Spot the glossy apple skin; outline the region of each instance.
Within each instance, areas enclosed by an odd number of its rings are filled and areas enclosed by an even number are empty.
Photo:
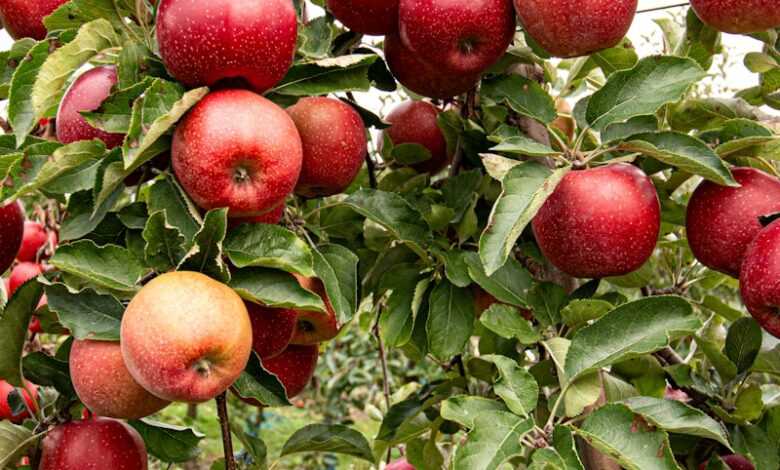
[[[257,92],[261,93],[273,87],[283,78],[292,64],[297,38],[297,19],[292,0],[209,0],[207,8],[201,0],[162,0],[158,8],[156,29],[160,52],[167,69],[179,81],[190,87],[211,86],[223,80],[238,79],[245,81]]]
[[[93,413],[99,416],[132,420],[148,416],[166,407],[170,402],[158,398],[147,391],[134,380],[127,369],[123,359],[120,344],[116,342],[81,340],[75,340],[72,346],[69,358],[70,372],[75,391],[83,404]]]
[[[123,143],[124,134],[111,134],[93,127],[79,113],[83,111],[95,111],[111,93],[118,80],[116,68],[112,66],[101,66],[89,70],[78,77],[70,86],[62,99],[57,113],[56,124],[57,139],[64,144],[85,140],[99,139],[105,143],[107,148],[115,148]]]
[[[450,162],[446,141],[437,121],[440,112],[438,108],[427,102],[421,101],[406,101],[397,106],[386,116],[385,121],[392,126],[383,131],[391,140],[393,145],[408,144],[418,144],[430,151],[431,155],[430,159],[411,166],[421,172],[436,174],[446,167]]]
[[[229,208],[231,217],[252,217],[262,215],[281,205],[296,186],[301,170],[303,155],[301,139],[293,121],[285,111],[270,101],[250,91],[232,89],[212,92],[196,105],[186,116],[175,130],[172,147],[172,165],[179,182],[197,205],[206,210],[225,207]]]
[[[90,419],[60,424],[47,434],[42,443],[42,456],[39,470],[148,470],[148,458],[144,442],[138,432],[127,424],[115,419],[97,417]]]
[[[18,202],[14,202],[0,208],[0,272],[5,272],[12,264],[17,255],[22,244],[24,231],[24,214],[21,206]]]
[[[20,424],[26,419],[31,417],[26,409],[17,415],[13,414],[8,402],[8,395],[15,390],[13,386],[4,380],[0,380],[0,420],[9,420],[13,423]],[[23,398],[30,409],[35,409],[38,398],[37,387],[26,380],[27,387],[20,389]],[[32,394],[31,396],[27,389],[31,390]]]
[[[16,257],[18,261],[27,262],[33,262],[37,260],[37,255],[48,241],[50,236],[41,223],[33,221],[25,221],[24,226],[23,241]],[[53,244],[56,246],[57,240],[56,234],[52,233]]]
[[[738,278],[745,252],[749,244],[762,229],[759,217],[780,212],[780,179],[753,168],[736,168],[731,171],[741,187],[731,187],[723,186],[707,181],[702,182],[693,194],[688,204],[686,223],[688,242],[695,257],[707,267]]]
[[[723,462],[728,465],[731,470],[755,470],[754,466],[748,459],[741,455],[732,454],[719,457]],[[705,470],[709,462],[705,462],[699,465],[699,470]]]
[[[17,289],[26,282],[42,274],[44,270],[40,264],[27,262],[18,263],[13,269],[12,269],[8,284],[8,294],[10,298]]]
[[[728,33],[741,34],[756,33],[780,27],[780,8],[775,0],[690,0],[691,5],[699,18],[705,23],[717,30]]]
[[[327,5],[333,16],[351,30],[358,33],[370,35],[384,35],[398,32],[398,20],[399,0],[328,0]]]
[[[145,285],[132,300],[123,316],[120,335],[123,359],[130,373],[137,383],[154,395],[164,400],[198,403],[210,400],[226,390],[238,377],[246,366],[252,347],[252,331],[248,313],[243,301],[232,289],[200,273],[179,271],[163,274]]]
[[[385,467],[385,470],[415,470],[415,467],[410,464],[405,458],[401,458],[392,462]]]
[[[47,35],[47,31],[43,23],[43,19],[69,0],[0,0],[0,19],[2,19],[3,26],[12,38],[17,39],[28,37],[38,40],[44,39]]]
[[[780,337],[780,271],[780,225],[779,221],[775,221],[759,233],[749,246],[745,254],[740,276],[740,286],[743,302],[750,313],[764,329],[776,337]]]
[[[445,99],[465,93],[475,87],[481,78],[480,73],[470,74],[450,73],[421,61],[414,52],[405,46],[398,35],[389,35],[385,37],[384,48],[385,56],[389,68],[393,75],[404,87],[417,94],[431,98],[440,99]]]
[[[303,163],[301,173],[295,190],[296,194],[306,197],[323,197],[341,193],[352,183],[363,165],[367,151],[367,140],[365,126],[360,116],[354,108],[339,100],[322,97],[308,97],[301,100],[286,110],[295,123],[303,143]]]
[[[630,28],[637,10],[637,0],[514,0],[517,12],[521,22],[527,33],[549,53],[554,56],[563,58],[583,56],[604,49],[616,46],[625,36]]]
[[[322,298],[325,304],[327,312],[308,311],[298,310],[297,323],[296,329],[293,337],[290,343],[294,345],[311,345],[330,340],[337,336],[340,329],[337,317],[332,305],[327,295],[324,285],[321,280],[314,278],[307,278],[296,274],[294,275],[302,287],[316,294]]]
[[[282,353],[288,346],[294,334],[298,315],[296,311],[289,309],[278,309],[266,307],[255,303],[246,302],[252,327],[253,341],[253,349],[259,356],[263,360],[274,357]]]
[[[598,278],[628,274],[642,266],[653,253],[660,230],[660,203],[653,183],[639,168],[628,164],[619,163],[592,169],[576,171],[567,174],[533,220],[533,230],[540,248],[547,259],[560,270],[574,277],[585,278]]]
[[[317,345],[291,345],[281,354],[267,360],[263,361],[263,367],[268,371],[276,375],[284,386],[289,399],[300,394],[305,388],[311,380],[315,371],[319,353],[319,349]]]
[[[399,31],[404,44],[415,53],[420,60],[434,67],[458,74],[478,74],[486,70],[501,58],[513,40],[516,25],[514,9],[511,0],[400,0],[399,9]]]

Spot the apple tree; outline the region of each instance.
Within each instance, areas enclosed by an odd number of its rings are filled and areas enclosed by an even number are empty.
[[[7,271],[0,323],[0,468],[63,470],[90,468],[358,468],[483,470],[521,468],[540,470],[780,469],[780,315],[780,138],[770,109],[780,110],[780,5],[770,0],[692,0],[683,24],[663,20],[664,54],[640,57],[626,35],[639,9],[635,0],[0,0],[0,17],[14,44],[0,55],[0,98],[6,102],[0,138],[0,269]],[[759,83],[728,99],[704,96],[700,86],[729,37],[720,32],[749,35],[756,41],[744,64]],[[206,444],[202,430],[172,421],[175,404],[215,403],[222,458],[198,459]],[[273,433],[247,417],[297,404],[302,396],[317,411],[277,448],[266,445]],[[372,399],[354,392],[363,386],[376,391]],[[361,427],[357,413],[375,420]]]

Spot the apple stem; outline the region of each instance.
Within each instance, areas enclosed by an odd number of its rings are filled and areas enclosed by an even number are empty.
[[[467,119],[473,115],[476,104],[476,87],[468,91],[463,102],[460,114],[462,118]],[[448,177],[454,177],[459,173],[464,154],[461,138],[459,135]]]
[[[224,392],[217,396],[216,399],[218,414],[220,422],[223,444],[225,460],[225,470],[237,470],[237,466],[235,461],[229,420],[227,406],[226,392]]]

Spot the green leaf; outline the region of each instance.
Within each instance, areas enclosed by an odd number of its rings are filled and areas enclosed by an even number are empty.
[[[585,421],[580,429],[574,431],[597,449],[616,460],[620,465],[628,470],[679,470],[671,450],[668,437],[664,432],[655,430],[640,418],[635,417],[634,413],[626,406],[621,404],[608,404],[592,413]]]
[[[271,308],[289,308],[325,312],[325,305],[319,296],[303,288],[291,274],[276,270],[265,268],[244,268],[234,272],[229,285],[241,295],[244,299],[265,305]]]
[[[371,86],[368,74],[371,66],[379,58],[376,54],[354,54],[299,63],[292,67],[280,84],[271,91],[281,95],[298,96],[321,95],[339,92],[356,91],[368,91]]]
[[[129,132],[134,101],[143,95],[154,81],[149,77],[138,82],[127,88],[117,90],[106,98],[95,111],[85,111],[80,113],[92,126],[110,133],[125,134]]]
[[[732,380],[738,373],[736,365],[722,352],[720,346],[717,342],[701,337],[696,336],[696,340],[697,344],[702,351],[721,377],[726,380]]]
[[[43,292],[42,285],[35,280],[31,280],[19,287],[7,304],[0,317],[0,329],[3,339],[0,343],[0,377],[12,385],[18,387],[22,387],[22,378],[21,363],[29,322]]]
[[[401,165],[411,165],[430,160],[432,156],[431,152],[428,148],[416,143],[401,143],[403,144],[393,145],[391,152],[391,159]]]
[[[328,244],[312,250],[314,265],[314,271],[317,277],[322,280],[329,300],[341,325],[345,324],[353,318],[358,306],[358,269],[359,257],[342,245]]]
[[[61,324],[68,329],[73,337],[80,340],[89,339],[89,340],[118,341],[121,322],[125,307],[119,300],[110,295],[101,295],[92,290],[85,290],[75,293],[70,292],[64,285],[58,284],[45,286],[49,309],[57,314]]]
[[[380,290],[390,292],[380,317],[379,326],[381,335],[387,346],[392,347],[401,347],[411,339],[415,318],[413,310],[413,305],[416,287],[419,281],[419,267],[414,264],[408,264],[404,263],[396,266],[384,273],[380,281]]]
[[[571,302],[561,310],[561,316],[564,323],[569,326],[576,327],[593,320],[597,320],[613,309],[613,305],[603,300],[593,299],[578,299]]]
[[[458,287],[468,287],[473,282],[468,271],[468,266],[465,259],[467,254],[465,251],[455,250],[449,250],[441,255],[444,257],[446,278]]]
[[[636,116],[653,114],[665,104],[675,102],[684,96],[690,87],[705,76],[705,72],[696,62],[690,59],[668,56],[654,56],[641,59],[635,67],[629,70],[619,71],[611,75],[604,86],[592,96],[588,103],[586,115],[588,123],[597,131],[601,131],[611,124],[626,121]]]
[[[197,208],[192,204],[178,185],[172,178],[168,177],[154,182],[149,189],[149,194],[147,199],[148,213],[153,214],[160,211],[166,212],[168,222],[171,226],[176,228],[183,234],[188,246],[192,243],[201,226]]]
[[[416,399],[412,398],[392,405],[386,414],[375,439],[393,445],[403,442],[407,442],[425,432],[430,428],[432,422],[425,416],[423,403]]]
[[[288,399],[285,388],[276,375],[265,370],[259,357],[253,352],[251,355],[246,367],[237,380],[232,384],[232,391],[242,398],[254,400],[264,406],[287,406],[291,404]]]
[[[134,257],[130,251],[125,248],[114,245],[99,246],[88,240],[82,240],[66,245],[60,246],[50,261],[55,267],[64,272],[78,277],[98,286],[124,293],[132,293],[136,291],[138,283],[148,270]]]
[[[465,256],[469,274],[478,285],[501,302],[521,307],[527,307],[526,299],[533,284],[530,274],[514,258],[510,258],[503,266],[490,276],[486,274],[482,263],[478,254],[474,252],[468,252]]]
[[[511,411],[520,416],[526,417],[532,415],[537,404],[539,392],[539,386],[531,374],[526,370],[520,367],[515,360],[499,355],[484,355],[480,359],[494,364],[499,371],[500,379],[494,383],[494,390],[497,396],[501,397]]]
[[[467,442],[455,451],[453,470],[494,470],[511,458],[522,453],[525,448],[519,440],[532,429],[534,425],[533,419],[524,419],[508,412],[486,410],[481,415],[476,417],[473,430],[469,433]]]
[[[225,241],[225,251],[233,264],[238,268],[251,267],[249,266],[276,268],[310,277],[315,276],[312,253],[308,245],[291,231],[280,226],[264,224],[243,224],[231,230]]]
[[[185,245],[186,241],[180,230],[168,223],[167,211],[154,212],[148,219],[142,235],[146,243],[144,250],[144,257],[147,264],[153,267],[159,272],[166,272],[178,266],[181,260],[183,260],[187,253]]]
[[[479,253],[487,275],[491,275],[503,266],[511,253],[517,240],[547,199],[570,169],[570,167],[564,167],[553,172],[543,165],[535,162],[527,162],[512,168],[502,181],[502,193],[492,210],[489,220],[480,240]]]
[[[726,355],[736,366],[739,373],[749,370],[753,365],[761,348],[763,336],[761,328],[751,316],[750,318],[742,318],[736,321],[730,326],[726,340],[724,351]]]
[[[12,127],[16,136],[17,148],[22,145],[37,123],[35,110],[33,109],[32,94],[33,86],[39,70],[48,56],[50,45],[48,41],[43,41],[36,44],[27,54],[16,69],[11,79],[9,92],[8,115],[9,123]]]
[[[443,402],[441,408],[441,416],[445,419],[459,423],[464,427],[470,429],[475,428],[476,419],[485,413],[497,411],[502,412],[508,412],[506,406],[500,401],[485,398],[477,396],[461,395],[451,397]]]
[[[453,356],[462,353],[465,346],[473,331],[474,317],[474,303],[473,296],[470,290],[457,287],[443,279],[431,292],[429,300],[429,310],[426,328],[430,353],[435,357],[443,361],[447,360]]]
[[[113,195],[104,201],[99,207],[95,207],[93,196],[93,191],[86,190],[71,194],[68,200],[67,210],[67,214],[60,227],[59,238],[60,242],[76,240],[89,234],[95,230],[104,220],[122,194],[121,190],[115,191]]]
[[[328,57],[334,34],[334,29],[326,16],[322,16],[311,20],[303,25],[303,27],[299,27],[298,36],[298,47],[297,52],[307,58],[320,59]]]
[[[701,322],[694,314],[691,305],[683,298],[671,296],[658,296],[627,303],[620,306],[594,323],[578,331],[574,336],[567,356],[565,368],[566,374],[571,380],[587,372],[596,370],[622,360],[653,352],[669,345],[670,341],[692,333],[701,327]]]
[[[599,372],[588,373],[572,380],[567,375],[564,368],[571,343],[567,338],[555,337],[541,343],[549,353],[555,365],[560,386],[564,393],[563,403],[565,415],[569,417],[579,416],[588,407],[594,404],[600,397],[602,393],[602,381]]]
[[[734,447],[737,453],[748,456],[755,465],[756,469],[777,469],[780,464],[777,449],[777,442],[769,437],[765,431],[758,426],[739,426],[734,430],[733,435]]]
[[[0,422],[0,468],[15,468],[18,460],[23,456],[25,452],[35,441],[41,437],[41,434],[34,435],[33,431],[23,426],[12,424],[10,421],[4,420]]]
[[[96,19],[103,18],[110,21],[118,30],[126,24],[124,18],[131,15],[132,11],[128,8],[122,6],[123,2],[126,6],[128,1],[102,0],[71,0],[60,6],[52,13],[44,18],[44,24],[49,32],[53,31],[75,29],[79,28],[83,24]]]
[[[454,210],[456,214],[452,220],[454,223],[462,220],[472,201],[474,193],[477,192],[482,181],[482,173],[477,169],[473,170],[463,171],[452,177],[446,179],[442,186],[442,195],[446,206]]]
[[[729,168],[719,156],[702,141],[688,135],[674,132],[660,132],[635,135],[631,137],[629,141],[621,144],[619,149],[634,152],[639,152],[652,157],[662,162],[676,167],[684,171],[699,175],[709,180],[722,185],[733,186],[737,185]]]
[[[540,322],[542,326],[551,326],[560,323],[561,319],[561,310],[566,305],[569,300],[567,293],[562,287],[556,284],[546,282],[534,285],[529,291],[527,296],[528,304],[532,310],[535,318]]]
[[[24,356],[22,363],[23,372],[26,379],[40,386],[46,386],[53,387],[66,398],[76,399],[77,397],[71,379],[68,362],[48,355],[42,352],[33,352]]]
[[[522,156],[544,157],[561,154],[557,151],[546,145],[538,142],[520,133],[519,129],[513,128],[508,128],[512,131],[501,133],[505,128],[503,126],[497,130],[495,134],[490,136],[489,140],[497,143],[497,145],[489,149],[493,152],[499,152]]]
[[[553,99],[537,82],[518,75],[502,76],[482,81],[480,97],[488,104],[506,104],[515,112],[547,124],[555,120],[557,116]]]
[[[764,406],[761,388],[756,384],[751,384],[740,391],[736,399],[733,417],[746,423],[750,421],[754,421],[760,418],[762,414]]]
[[[228,222],[227,218],[228,208],[212,209],[207,213],[200,231],[195,235],[194,244],[179,265],[179,270],[188,270],[200,272],[226,283],[230,281],[230,273],[227,265],[223,259],[223,242],[227,232]]]
[[[110,22],[103,19],[97,19],[81,26],[75,38],[49,55],[41,66],[32,90],[32,101],[36,119],[51,116],[55,113],[66,87],[67,82],[73,73],[102,50],[119,45],[119,38]]]
[[[374,463],[375,459],[368,442],[361,433],[347,426],[336,424],[310,424],[298,430],[285,442],[280,455],[284,456],[302,452],[324,452],[349,455]]]
[[[533,327],[531,323],[524,318],[518,308],[512,306],[500,304],[493,304],[482,314],[479,320],[485,327],[502,337],[508,339],[516,338],[522,344],[534,344],[542,339],[540,333]]]
[[[200,453],[199,444],[205,435],[191,428],[161,423],[146,419],[130,421],[129,423],[142,437],[149,453],[161,461],[168,463],[180,463],[195,459]]]

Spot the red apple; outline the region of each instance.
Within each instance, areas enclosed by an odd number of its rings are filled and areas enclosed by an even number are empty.
[[[448,154],[446,141],[437,121],[440,111],[432,104],[422,101],[407,101],[397,106],[384,120],[392,126],[383,131],[389,137],[393,145],[408,144],[418,144],[426,148],[431,154],[431,159],[412,165],[418,171],[436,174],[446,167],[450,161],[450,155]]]
[[[18,202],[14,202],[0,208],[0,272],[5,272],[12,264],[17,255],[22,243],[24,230],[24,214],[21,206]]]
[[[46,37],[47,31],[43,23],[43,19],[69,0],[0,0],[0,18],[6,30],[12,38],[17,39],[25,37],[30,37],[37,40],[41,40]]]
[[[253,350],[264,360],[281,354],[288,346],[295,332],[297,317],[297,312],[289,309],[280,309],[270,308],[253,303],[246,303],[252,327],[253,343]]]
[[[31,417],[27,409],[18,414],[13,414],[11,407],[8,402],[8,397],[16,388],[4,380],[0,380],[0,420],[9,420],[16,424],[20,424],[26,419]],[[17,389],[20,393],[30,409],[35,410],[38,398],[37,387],[31,383],[25,380],[26,387],[22,389]],[[32,392],[32,396],[28,391],[28,388]]]
[[[432,66],[454,74],[474,75],[485,71],[502,57],[514,38],[516,22],[514,9],[511,0],[400,0],[399,9],[399,28],[401,37],[405,45],[417,54],[418,59]]]
[[[33,221],[25,221],[24,226],[24,231],[22,243],[16,258],[18,261],[27,262],[33,262],[37,261],[38,255],[49,239],[49,236],[41,223]],[[56,246],[56,234],[53,233],[53,241]]]
[[[11,272],[8,284],[8,294],[9,299],[17,289],[26,282],[42,274],[44,270],[40,264],[27,262],[23,262],[16,265]]]
[[[286,208],[286,204],[283,204],[262,215],[258,216],[243,218],[232,218],[228,220],[228,225],[230,229],[246,223],[252,224],[254,223],[275,225],[280,223],[284,215]]]
[[[394,33],[398,30],[398,18],[399,0],[328,0],[327,5],[332,14],[348,28],[353,31],[364,34],[373,35],[384,35]]]
[[[92,419],[70,422],[58,425],[46,435],[42,443],[42,454],[39,470],[95,470],[100,469],[133,470],[148,470],[148,459],[144,441],[135,429],[120,420],[96,417]]]
[[[297,311],[297,324],[294,335],[290,343],[297,345],[311,345],[332,339],[338,335],[340,329],[335,311],[330,301],[327,296],[324,285],[321,280],[314,278],[308,278],[296,274],[294,275],[301,286],[320,296],[323,300],[325,304],[327,312],[325,313],[314,311],[305,311],[301,310]]]
[[[741,186],[736,188],[723,186],[707,181],[702,182],[693,194],[688,204],[686,224],[689,245],[696,258],[706,266],[734,277],[738,277],[745,252],[749,244],[763,228],[758,217],[780,212],[780,179],[753,168],[736,168],[732,170],[736,180]]]
[[[384,47],[385,57],[391,72],[402,85],[414,93],[436,99],[445,99],[465,93],[475,87],[481,78],[480,73],[470,74],[450,73],[421,61],[414,52],[405,46],[398,35],[389,35],[385,38]]]
[[[311,380],[315,370],[319,352],[318,345],[290,345],[286,350],[279,355],[263,361],[263,367],[268,371],[276,375],[284,386],[289,399],[300,394]]]
[[[756,33],[780,27],[780,10],[776,0],[691,0],[690,4],[700,19],[713,28],[722,32],[740,34]]]
[[[776,337],[780,337],[780,316],[779,312],[780,302],[780,219],[759,232],[746,251],[740,274],[740,285],[743,302],[751,314],[764,329]]]
[[[154,395],[165,400],[197,403],[209,400],[224,392],[239,376],[247,364],[252,349],[252,330],[247,310],[242,299],[230,288],[202,274],[194,272],[170,272],[157,277],[143,287],[130,302],[122,319],[120,343],[125,364],[135,381]]]
[[[637,9],[637,0],[514,0],[517,12],[525,31],[551,55],[564,58],[588,55],[597,51],[615,46],[624,38],[632,23]]]
[[[223,80],[233,80],[246,81],[257,93],[262,93],[277,84],[285,75],[292,64],[297,40],[297,19],[292,0],[208,0],[208,7],[200,0],[162,0],[158,8],[156,28],[160,53],[168,71],[179,81],[190,87],[211,86]]]
[[[152,414],[166,407],[169,403],[149,393],[133,379],[124,363],[119,342],[77,340],[73,342],[69,358],[70,372],[74,388],[81,402],[93,413],[100,416],[125,419],[139,419]]]
[[[660,203],[652,181],[638,168],[629,164],[619,163],[591,169],[569,172],[533,219],[533,229],[538,243],[545,257],[555,266],[571,276],[583,278],[598,278],[628,274],[642,266],[653,253],[660,230]]]
[[[124,135],[108,133],[90,125],[79,112],[96,110],[111,93],[117,82],[117,72],[115,66],[100,66],[87,71],[77,78],[67,90],[60,104],[57,114],[56,123],[57,139],[65,144],[83,140],[99,139],[104,142],[107,148],[113,148],[123,144]]]
[[[322,197],[341,193],[351,184],[363,165],[367,151],[366,131],[361,117],[351,106],[339,100],[321,97],[302,98],[298,103],[287,109],[299,132],[303,146],[303,163],[301,173],[295,191],[299,195],[306,197]]]
[[[385,470],[415,470],[415,467],[410,464],[405,458],[401,458],[394,461],[388,464],[385,468]]]
[[[190,111],[175,130],[172,147],[172,163],[175,174],[185,190],[200,207],[206,210],[229,207],[231,217],[250,217],[262,215],[278,207],[294,189],[301,171],[303,156],[301,140],[294,123],[285,111],[264,97],[245,90],[220,90],[209,94]]]
[[[754,465],[745,457],[741,455],[732,454],[730,455],[720,456],[721,460],[732,470],[755,470]],[[705,470],[709,462],[705,462],[699,465],[699,470]]]

